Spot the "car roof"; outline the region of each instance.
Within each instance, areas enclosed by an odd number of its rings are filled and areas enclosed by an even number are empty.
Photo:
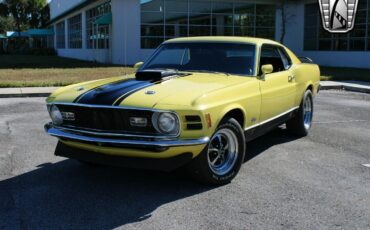
[[[280,45],[279,43],[272,40],[260,38],[250,37],[245,37],[225,36],[206,36],[202,37],[186,37],[171,39],[164,42],[165,44],[170,43],[174,43],[195,42],[219,42],[238,43],[257,44],[257,45],[268,44]]]

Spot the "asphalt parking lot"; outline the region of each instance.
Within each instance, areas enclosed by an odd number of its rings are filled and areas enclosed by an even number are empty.
[[[315,102],[314,124],[309,137],[298,139],[288,135],[283,127],[248,144],[248,157],[237,178],[230,184],[220,187],[208,187],[197,184],[183,175],[118,168],[84,166],[75,161],[53,156],[57,140],[44,134],[43,125],[49,120],[45,105],[44,98],[0,99],[0,229],[111,229],[115,228],[158,229],[370,229],[370,168],[362,164],[370,164],[370,95],[337,91],[321,91]]]

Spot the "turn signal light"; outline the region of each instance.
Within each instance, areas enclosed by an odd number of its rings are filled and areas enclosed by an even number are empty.
[[[211,116],[210,114],[206,114],[205,116],[208,128],[211,128],[212,127],[212,123]]]

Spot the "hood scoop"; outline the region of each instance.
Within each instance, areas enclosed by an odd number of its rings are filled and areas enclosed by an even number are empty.
[[[172,70],[168,69],[170,70],[148,70],[138,71],[135,76],[137,81],[159,81],[163,79],[167,79],[173,77],[185,75],[180,73],[176,70]]]

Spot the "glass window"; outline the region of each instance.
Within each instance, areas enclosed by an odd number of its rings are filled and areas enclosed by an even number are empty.
[[[286,65],[284,65],[284,62],[281,55],[281,51],[279,51],[279,47],[272,46],[268,45],[263,45],[261,50],[260,65],[259,70],[260,68],[260,75],[262,74],[261,70],[263,65],[272,65],[273,67],[273,71],[274,73],[277,72],[285,71],[288,66],[289,61],[286,61]]]
[[[164,10],[164,0],[140,0],[141,7],[141,11],[148,12],[163,12]]]
[[[278,50],[283,62],[285,70],[289,69],[291,67],[292,63],[292,62],[289,56],[285,50],[286,49],[284,49],[280,47],[279,46]]]
[[[61,23],[56,24],[56,44],[58,49],[64,49],[65,47],[65,21],[59,22]]]
[[[68,19],[68,44],[69,44],[68,48],[74,49],[78,48],[82,48],[82,35],[81,18],[81,14],[77,15]]]
[[[275,15],[276,9],[274,5],[243,3],[237,1],[219,0],[221,1],[207,0],[141,0],[141,32],[142,48],[147,49],[155,48],[165,40],[176,37],[193,36],[208,36],[212,35],[219,36],[256,36],[274,39],[275,35]]]
[[[110,38],[109,31],[109,25],[98,25],[94,23],[97,19],[106,14],[111,13],[111,2],[109,1],[86,11],[86,40],[87,48],[90,49],[94,48],[97,49],[109,49]]]
[[[350,39],[349,42],[349,50],[356,51],[361,51],[365,50],[365,43],[366,45],[365,41],[367,40],[361,39]]]
[[[159,49],[142,68],[142,70],[155,69],[175,69],[179,71],[196,72],[218,72],[241,75],[245,75],[249,76],[254,74],[255,46],[256,45],[227,43],[171,43],[162,45]],[[223,62],[223,65],[218,64]]]
[[[370,7],[370,0],[362,0],[364,1],[359,1],[358,10],[356,17],[354,29],[348,33],[344,34],[332,34],[323,29],[320,13],[319,7],[317,3],[309,4],[305,4],[305,18],[304,29],[305,33],[304,40],[304,50],[311,50],[334,51],[365,51],[369,49],[367,42],[369,38],[370,30],[370,14],[369,10],[366,10],[368,5]]]
[[[189,11],[193,13],[201,13],[210,14],[212,10],[212,2],[209,0],[195,0],[193,1],[189,1]]]

